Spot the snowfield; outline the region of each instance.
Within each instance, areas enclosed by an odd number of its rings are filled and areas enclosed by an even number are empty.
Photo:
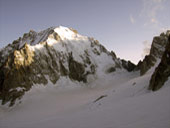
[[[150,78],[152,73],[148,72],[145,76],[140,77],[138,72],[134,73],[135,72],[129,73],[122,71],[110,74],[106,77],[96,80],[87,86],[83,84],[69,81],[65,78],[61,79],[58,83],[58,87],[50,84],[48,86],[36,85],[28,92],[24,96],[21,103],[16,104],[13,108],[8,108],[4,106],[0,106],[0,128],[170,128],[170,79],[166,82],[164,87],[158,91],[152,92],[147,90]],[[59,85],[61,82],[62,86]]]

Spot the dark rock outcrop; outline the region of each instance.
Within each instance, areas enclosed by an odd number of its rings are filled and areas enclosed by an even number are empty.
[[[137,66],[130,61],[127,61],[122,59],[121,62],[122,62],[122,66],[128,71],[130,72],[135,70],[133,69],[137,68],[135,67]]]
[[[161,61],[157,68],[155,70],[151,78],[149,86],[149,90],[155,91],[161,88],[170,76],[170,36],[169,34],[169,39],[168,39],[169,41],[167,45],[164,53],[161,59]]]

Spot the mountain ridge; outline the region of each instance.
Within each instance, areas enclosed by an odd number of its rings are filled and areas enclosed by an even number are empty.
[[[71,28],[68,28],[61,26],[58,27],[51,27],[38,33],[32,30],[28,33],[25,33],[21,39],[21,37],[0,51],[0,99],[3,105],[9,103],[9,106],[13,106],[17,100],[20,100],[25,93],[31,89],[33,85],[39,84],[46,85],[50,82],[54,85],[58,85],[57,81],[58,81],[63,77],[67,78],[73,82],[85,83],[87,87],[91,83],[98,79],[104,79],[105,75],[107,77],[117,73],[118,72],[129,72],[136,73],[140,72],[140,76],[145,75],[148,70],[155,66],[157,60],[161,58],[165,50],[165,47],[168,41],[169,31],[165,34],[163,32],[160,36],[154,37],[149,55],[146,56],[143,61],[141,61],[136,65],[129,61],[123,59],[117,58],[116,54],[112,51],[109,51],[102,45],[98,41],[93,38],[80,35],[77,31]]]
[[[68,77],[72,81],[76,81],[85,83],[89,83],[91,79],[97,79],[105,75],[116,71],[117,70],[128,70],[128,67],[132,68],[128,71],[131,71],[134,66],[132,63],[123,61],[124,62],[122,65],[122,60],[116,57],[115,53],[107,51],[107,49],[96,40],[92,38],[79,35],[76,30],[60,26],[61,27],[47,29],[38,33],[31,31],[28,33],[23,35],[23,38],[19,38],[18,40],[14,41],[12,45],[9,45],[0,52],[0,58],[2,58],[0,62],[0,67],[1,71],[0,74],[1,78],[0,81],[1,85],[0,92],[0,99],[2,100],[2,104],[7,104],[5,103],[10,102],[10,106],[14,105],[16,100],[21,98],[25,92],[31,89],[34,84],[40,84],[47,85],[49,81],[56,84],[60,77]],[[16,89],[20,87],[22,89]]]
[[[154,37],[152,42],[150,51],[149,55],[146,55],[143,60],[138,62],[137,66],[137,70],[140,70],[140,75],[144,75],[149,69],[155,65],[157,61],[161,59],[163,54],[165,50],[165,48],[168,43],[168,38],[170,34],[170,30],[166,30],[168,31],[165,34],[164,32],[159,35],[161,36],[156,36]]]

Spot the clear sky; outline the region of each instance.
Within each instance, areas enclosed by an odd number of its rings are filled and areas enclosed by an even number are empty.
[[[32,29],[36,31],[40,31],[52,26],[56,26],[63,25],[61,26],[71,27],[77,30],[80,34],[92,37],[96,39],[108,49],[112,50],[116,53],[118,57],[130,60],[136,63],[141,59],[148,46],[151,42],[154,36],[159,34],[163,31],[170,29],[170,0],[0,0],[0,48],[5,46],[24,34],[25,33]]]

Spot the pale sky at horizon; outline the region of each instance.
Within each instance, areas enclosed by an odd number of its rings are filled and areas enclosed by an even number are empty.
[[[158,35],[162,32],[170,28],[170,0],[0,0],[0,49],[18,38],[23,36],[23,34],[28,32],[32,29],[36,31],[40,31],[48,28],[52,26],[61,26],[71,27],[77,30],[80,34],[92,37],[96,39],[108,49],[114,51],[118,57],[137,63],[141,59],[146,47],[148,47],[148,42],[151,43],[153,36]]]

